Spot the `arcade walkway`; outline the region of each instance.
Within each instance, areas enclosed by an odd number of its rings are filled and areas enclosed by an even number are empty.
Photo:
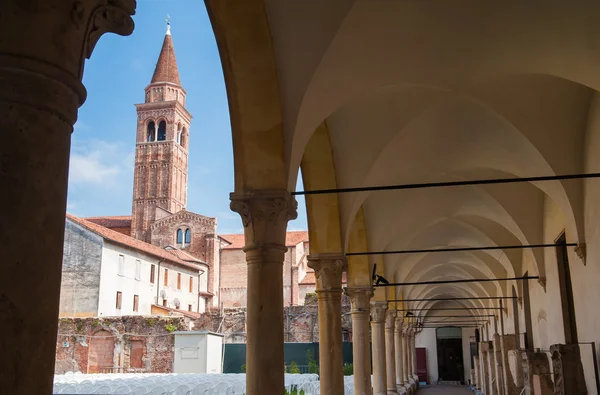
[[[424,388],[419,390],[417,394],[420,395],[431,395],[435,394],[446,395],[468,395],[473,393],[466,388],[468,387],[446,386],[436,386],[434,387]]]

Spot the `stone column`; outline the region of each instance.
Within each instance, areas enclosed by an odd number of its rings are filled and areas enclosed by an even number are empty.
[[[411,341],[412,363],[412,374],[413,378],[418,386],[419,381],[417,371],[417,366],[416,345],[416,330],[412,329],[414,330],[411,333]]]
[[[588,393],[586,386],[580,352],[579,345],[575,344],[557,344],[550,347],[550,351],[552,358],[552,364],[554,376],[554,395],[587,395]]]
[[[0,2],[0,126],[3,135],[0,145],[0,205],[3,209],[0,224],[0,266],[3,274],[0,278],[0,347],[3,356],[0,362],[1,393],[10,394],[48,394],[52,392],[58,321],[70,145],[78,108],[85,100],[86,92],[81,82],[85,58],[90,56],[97,41],[108,31],[128,36],[133,30],[133,21],[129,16],[135,12],[135,1],[88,1],[50,0],[38,1],[4,0]]]
[[[373,287],[353,287],[345,289],[346,294],[350,297],[351,303],[352,328],[353,350],[354,382],[354,393],[362,395],[372,395],[371,374],[371,369],[369,323],[370,300],[373,295]]]
[[[372,344],[373,366],[373,395],[382,395],[386,394],[386,352],[384,330],[384,325],[387,307],[387,302],[371,302],[371,326]]]
[[[342,340],[341,303],[342,287],[342,273],[346,267],[346,261],[344,255],[334,254],[317,254],[308,256],[308,266],[314,269],[316,277],[316,290],[318,302],[319,335],[320,391],[325,394],[344,395]]]
[[[403,379],[404,385],[408,387],[410,386],[409,381],[410,360],[409,341],[409,336],[410,328],[407,324],[403,332]]]
[[[287,250],[285,246],[286,229],[288,221],[297,217],[297,203],[286,190],[263,190],[245,194],[231,194],[231,209],[241,215],[244,228],[246,261],[248,266],[247,293],[247,337],[246,360],[246,386],[248,395],[257,395],[281,393],[284,386],[284,357],[283,352],[284,336],[283,297],[283,267],[284,255]]]
[[[387,394],[397,394],[396,384],[395,349],[394,332],[395,334],[395,322],[397,314],[396,310],[388,310],[386,314],[385,325],[385,341],[386,363],[386,378]]]
[[[403,327],[403,318],[401,313],[398,317],[398,314],[395,321],[394,337],[395,336],[394,342],[395,348],[395,371],[396,387],[399,393],[404,392],[403,365],[403,337],[402,333]]]

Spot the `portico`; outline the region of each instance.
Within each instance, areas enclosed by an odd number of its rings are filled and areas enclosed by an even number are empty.
[[[298,3],[267,0],[205,0],[221,55],[230,109],[235,168],[235,189],[230,197],[232,210],[239,213],[245,232],[248,269],[247,394],[279,394],[283,386],[283,324],[282,267],[287,223],[297,215],[296,184],[301,175],[305,192],[306,202],[311,251],[309,260],[316,271],[319,306],[321,393],[344,394],[340,353],[340,293],[347,292],[352,304],[355,394],[416,393],[419,383],[416,344],[440,327],[470,328],[477,348],[473,366],[465,364],[464,377],[486,394],[543,393],[552,363],[555,393],[596,394],[596,369],[582,343],[599,343],[600,319],[594,301],[600,299],[600,209],[600,93],[600,23],[600,3],[581,1],[535,4],[531,2],[492,2],[310,1]],[[15,139],[0,146],[0,203],[6,208],[0,229],[0,266],[11,274],[0,278],[1,349],[0,380],[15,394],[49,393],[53,371],[70,138],[78,107],[86,97],[81,81],[84,62],[103,32],[132,33],[135,1],[119,0],[21,2],[10,0],[0,6],[0,79],[5,83],[0,92],[0,128]],[[347,289],[341,289],[341,272],[347,271]],[[393,285],[376,284],[373,272]],[[347,188],[405,186],[351,191]],[[29,235],[36,235],[35,248],[31,248]],[[24,303],[32,297],[40,303]]]

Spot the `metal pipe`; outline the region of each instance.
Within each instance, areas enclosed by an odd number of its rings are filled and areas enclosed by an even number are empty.
[[[517,245],[492,246],[470,247],[443,248],[439,249],[425,249],[403,250],[383,251],[361,252],[347,252],[345,256],[383,255],[398,254],[434,253],[445,252],[483,251],[492,250],[528,249],[541,248],[554,248],[558,246],[562,246],[573,247],[577,246],[577,243],[563,243],[559,244],[539,244]]]
[[[404,286],[415,285],[445,284],[452,283],[460,283],[483,282],[510,281],[517,280],[522,280],[539,279],[539,276],[521,276],[523,277],[503,278],[494,278],[472,279],[450,280],[424,281],[420,282],[396,283],[380,284],[372,285],[375,287]]]
[[[405,311],[409,312],[416,311],[432,311],[453,310],[500,310],[500,308],[498,307],[458,307],[456,308],[428,308],[412,309],[408,308],[406,309],[396,309],[396,311]]]
[[[364,187],[358,187],[301,191],[292,192],[292,196],[301,195],[314,195],[321,194],[346,193],[372,191],[401,190],[460,186],[485,185],[515,183],[535,182],[592,178],[600,178],[600,173],[588,173],[586,174],[575,174],[552,176],[523,177],[494,179],[453,181],[445,182],[422,183],[391,185]]]
[[[494,317],[493,313],[488,315],[437,315],[429,317],[431,318],[463,318],[482,317]]]
[[[388,300],[388,302],[406,302],[427,301],[446,301],[469,300],[486,300],[509,299],[519,299],[515,296],[498,296],[496,297],[460,297],[438,298],[428,298],[406,299],[400,299]]]

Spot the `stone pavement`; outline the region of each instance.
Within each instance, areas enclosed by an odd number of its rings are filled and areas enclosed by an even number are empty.
[[[421,388],[417,393],[417,395],[474,395],[467,387],[459,386],[433,386],[429,387]]]

